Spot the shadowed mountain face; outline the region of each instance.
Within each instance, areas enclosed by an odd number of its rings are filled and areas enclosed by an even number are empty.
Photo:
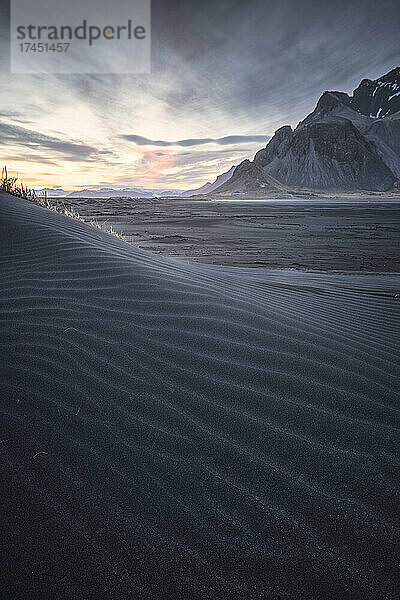
[[[400,66],[385,75],[374,81],[365,78],[354,92],[350,102],[352,108],[365,115],[376,118],[389,116],[394,114],[400,110]]]
[[[267,173],[290,186],[311,189],[318,181],[318,188],[323,189],[339,188],[344,190],[358,188],[364,190],[386,190],[393,186],[395,178],[378,154],[375,145],[367,140],[357,129],[350,120],[340,117],[327,117],[290,132],[287,129],[279,135],[286,135],[277,146],[275,152],[258,153],[253,161]]]
[[[236,168],[231,179],[217,190],[218,194],[255,192],[265,194],[274,191],[278,193],[301,190],[322,191],[360,191],[383,192],[397,188],[400,178],[400,67],[375,81],[364,80],[351,97],[341,92],[325,92],[321,97],[314,111],[301,122],[294,131],[289,125],[280,128],[265,148],[256,154],[253,162],[245,161]]]

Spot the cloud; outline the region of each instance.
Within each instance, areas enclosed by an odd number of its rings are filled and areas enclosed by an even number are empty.
[[[247,157],[247,152],[241,148],[239,149],[233,149],[229,150],[225,149],[205,150],[195,150],[175,153],[173,154],[174,162],[174,168],[178,168],[182,170],[190,166],[194,166],[207,169],[209,165],[215,165],[219,168],[223,169],[227,163],[229,167],[233,164],[238,164]]]
[[[141,146],[146,146],[146,145],[167,147],[168,146],[176,146],[187,147],[196,146],[213,143],[220,145],[230,145],[244,143],[254,143],[265,144],[270,138],[270,136],[264,135],[254,135],[250,136],[236,135],[227,136],[219,138],[200,138],[184,139],[175,141],[155,140],[140,136],[131,134],[121,135],[121,138],[135,143]]]
[[[6,118],[5,119],[13,121],[24,124],[27,124],[31,122],[30,120],[23,116],[23,114],[17,111],[12,111],[7,110],[3,111],[0,111],[0,119]]]
[[[57,162],[39,154],[33,154],[29,153],[29,163],[37,163],[41,165],[47,164],[48,165],[57,166]],[[10,153],[6,156],[7,161],[11,161],[20,162],[26,160],[26,153],[22,152],[20,154],[16,153],[14,154]]]
[[[14,146],[21,146],[30,150],[38,150],[43,151],[43,149],[50,150],[59,154],[66,160],[85,160],[96,157],[99,154],[96,148],[86,144],[81,144],[63,140],[43,134],[39,132],[18,126],[0,122],[0,134],[3,145]]]
[[[118,177],[133,177],[137,183],[158,187],[165,184],[174,188],[174,181],[193,187],[215,177],[243,158],[252,158],[256,150],[266,145],[269,136],[226,135],[227,132],[270,134],[285,123],[294,126],[310,112],[325,89],[336,89],[351,92],[364,77],[376,78],[398,64],[400,49],[398,30],[400,4],[398,0],[336,0],[326,3],[315,0],[255,0],[251,2],[236,0],[184,0],[154,0],[152,4],[152,75],[116,74],[30,75],[18,77],[9,73],[8,42],[0,46],[5,58],[0,65],[0,81],[2,93],[1,121],[21,128],[0,132],[4,148],[11,156],[22,155],[15,168],[23,173],[24,161],[31,173],[40,165],[30,163],[39,156],[57,163],[51,177],[42,172],[43,184],[61,183],[65,186],[89,185]],[[10,29],[7,17],[4,30]]]

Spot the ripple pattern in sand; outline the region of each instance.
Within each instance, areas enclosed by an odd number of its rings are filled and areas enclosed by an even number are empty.
[[[284,274],[187,264],[139,250],[99,231],[25,201],[1,195],[1,440],[4,587],[7,598],[117,598],[196,599],[396,600],[399,590],[399,459],[400,423],[398,358],[400,326],[396,276]]]

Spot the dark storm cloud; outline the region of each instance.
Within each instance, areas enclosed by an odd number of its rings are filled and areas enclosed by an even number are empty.
[[[148,145],[165,147],[170,146],[180,146],[184,147],[197,146],[212,143],[220,145],[229,145],[233,144],[254,142],[265,143],[271,138],[268,136],[257,135],[251,136],[242,136],[238,135],[234,136],[227,136],[220,138],[211,138],[185,139],[176,141],[152,140],[141,136],[130,134],[120,136],[125,140],[134,142],[138,145],[144,146]]]
[[[324,89],[352,90],[364,77],[377,77],[397,65],[400,60],[400,2],[396,0],[332,0],[328,2],[321,0],[254,0],[250,2],[233,0],[205,1],[153,0],[153,73],[167,72],[177,79],[177,84],[166,98],[172,111],[197,112],[207,105],[224,107],[235,124],[246,114],[257,120],[268,119],[280,124],[284,121],[295,122],[312,109]]]
[[[127,88],[134,103],[136,96],[163,103],[171,121],[194,122],[191,138],[220,137],[233,129],[239,133],[250,132],[256,134],[266,130],[270,135],[278,127],[287,123],[294,125],[313,109],[323,90],[334,89],[351,92],[364,77],[376,78],[400,63],[400,2],[396,0],[332,0],[328,2],[321,0],[253,0],[249,2],[234,0],[184,0],[152,0],[152,76],[69,76],[70,85],[97,110],[101,118],[108,119],[112,111],[118,112],[119,106],[114,99]],[[201,129],[203,135],[199,136],[198,122],[203,114],[209,127]]]
[[[45,149],[55,152],[67,160],[81,160],[90,159],[98,154],[97,150],[93,147],[85,144],[78,144],[45,135],[39,132],[6,123],[0,122],[0,134],[3,145],[12,147],[19,146],[33,150],[38,150],[42,151]]]

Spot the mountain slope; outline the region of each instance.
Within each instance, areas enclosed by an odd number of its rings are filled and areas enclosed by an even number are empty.
[[[179,194],[186,197],[210,193],[218,188],[231,178],[236,166],[232,166],[228,171],[218,176],[213,183],[208,182],[199,188],[194,189],[183,192]]]
[[[248,160],[244,160],[235,170],[231,178],[224,184],[218,188],[217,193],[223,190],[223,193],[238,193],[238,194],[250,192],[266,192],[270,193],[276,191],[274,187],[268,182],[262,169],[252,162]]]
[[[291,186],[309,189],[316,187],[320,189],[336,189],[351,190],[356,188],[366,190],[385,191],[394,185],[395,177],[380,157],[374,144],[365,139],[350,120],[340,117],[327,117],[289,133],[277,148],[275,153],[257,154],[254,162],[267,173]]]
[[[400,67],[375,81],[364,80],[351,96],[342,92],[324,92],[312,113],[299,123],[294,131],[289,125],[278,129],[266,147],[256,153],[253,161],[245,161],[235,170],[231,179],[217,190],[217,194],[240,193],[252,193],[256,190],[266,193],[285,187],[286,191],[359,191],[384,192],[398,187],[400,179],[400,91]],[[375,115],[385,115],[379,119]]]

